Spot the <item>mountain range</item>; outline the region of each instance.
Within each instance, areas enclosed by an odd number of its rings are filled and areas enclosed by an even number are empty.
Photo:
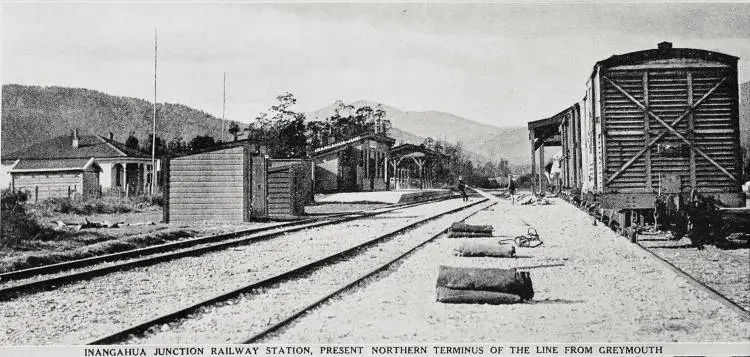
[[[19,150],[30,145],[56,136],[69,134],[75,127],[83,133],[106,136],[112,131],[115,140],[124,142],[131,131],[141,140],[146,139],[151,131],[152,103],[142,99],[109,95],[98,91],[78,88],[27,86],[10,84],[2,86],[2,152],[7,153]],[[421,144],[426,137],[445,140],[452,143],[460,142],[471,160],[479,165],[489,161],[496,162],[502,157],[514,165],[529,164],[527,130],[525,126],[502,128],[479,123],[453,114],[436,111],[407,111],[385,105],[386,116],[393,125],[391,135],[400,143]],[[206,135],[221,138],[222,120],[207,113],[179,104],[164,103],[157,105],[160,120],[157,128],[160,137],[168,141],[177,136],[187,141],[198,135]],[[740,115],[741,141],[744,147],[750,147],[750,81],[740,85]],[[335,103],[306,114],[310,120],[323,119],[334,113]],[[362,100],[352,103],[355,107],[369,105],[375,107],[376,103]],[[242,128],[247,124],[239,123]]]
[[[98,91],[77,88],[27,86],[19,85],[2,85],[2,152],[7,153],[19,150],[34,143],[46,140],[56,136],[70,134],[74,128],[83,134],[93,134],[107,137],[111,131],[116,141],[125,142],[131,132],[140,140],[146,140],[151,132],[153,107],[152,103],[142,99],[109,95]],[[209,135],[220,139],[222,125],[221,120],[207,113],[179,104],[164,103],[156,105],[159,121],[157,128],[158,136],[168,141],[175,137],[182,137],[186,142],[198,135]],[[227,139],[229,134],[225,132]]]
[[[405,111],[391,106],[383,105],[386,114],[386,118],[390,120],[394,128],[391,134],[398,141],[407,143],[420,144],[427,136],[436,139],[442,139],[452,143],[461,143],[472,161],[476,163],[482,163],[491,161],[495,163],[501,158],[508,160],[511,164],[522,164],[529,161],[528,142],[528,132],[525,126],[503,128],[479,123],[453,114],[437,111]],[[323,119],[333,115],[336,105],[332,104],[306,114],[309,119]],[[362,100],[349,103],[355,107],[368,106],[375,107],[378,103]]]

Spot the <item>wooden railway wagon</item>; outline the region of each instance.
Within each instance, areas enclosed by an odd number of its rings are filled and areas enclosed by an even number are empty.
[[[584,99],[551,118],[529,123],[533,157],[535,150],[546,143],[563,146],[562,179],[564,187],[580,189],[584,200],[597,206],[603,215],[622,226],[629,226],[633,220],[654,209],[655,198],[670,195],[688,200],[693,192],[714,199],[723,207],[740,207],[745,205],[745,197],[741,190],[742,166],[739,132],[739,114],[737,57],[705,50],[673,48],[670,42],[662,42],[658,48],[617,55],[596,63],[587,84]]]

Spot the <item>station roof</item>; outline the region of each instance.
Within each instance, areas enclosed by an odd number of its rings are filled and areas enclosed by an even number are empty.
[[[442,158],[447,157],[447,155],[421,145],[410,144],[402,144],[392,148],[391,151],[391,157],[435,157]]]
[[[350,144],[354,143],[368,139],[385,143],[390,146],[394,144],[396,140],[390,137],[380,134],[369,133],[371,134],[359,135],[354,137],[316,148],[311,156],[317,156],[341,149],[345,147]]]

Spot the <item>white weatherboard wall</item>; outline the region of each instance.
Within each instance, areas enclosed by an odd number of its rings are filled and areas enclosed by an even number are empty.
[[[17,161],[12,161],[14,162],[8,163],[9,164],[4,163],[0,165],[0,188],[3,189],[8,188],[11,186],[12,180],[9,171],[11,168],[16,162]]]

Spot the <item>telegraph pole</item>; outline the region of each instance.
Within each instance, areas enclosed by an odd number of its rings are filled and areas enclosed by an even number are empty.
[[[151,191],[151,195],[154,195],[156,191],[157,171],[156,172],[155,157],[156,131],[156,123],[157,101],[156,103],[157,97],[156,98],[157,90],[157,56],[158,52],[157,41],[157,30],[155,26],[154,33],[154,89],[153,112],[152,142],[152,164],[151,166],[152,170],[151,185],[150,189]]]
[[[221,124],[222,122],[221,137],[221,141],[224,142],[225,122],[225,116],[226,96],[226,72],[224,72],[223,77],[223,96],[222,113]]]

